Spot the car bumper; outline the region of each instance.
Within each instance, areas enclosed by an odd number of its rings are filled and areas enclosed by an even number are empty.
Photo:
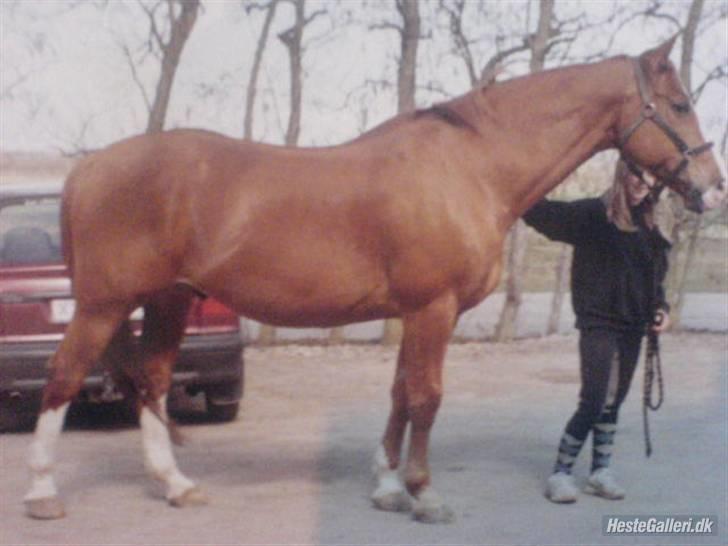
[[[202,390],[206,387],[241,380],[243,373],[243,364],[242,360],[243,344],[238,332],[210,335],[190,335],[185,337],[181,345],[179,356],[173,370],[173,385]],[[57,348],[58,341],[43,341],[41,342],[14,342],[0,344],[0,391],[13,397],[24,397],[39,393],[47,382],[49,360]],[[102,393],[108,393],[110,398],[113,385],[103,363],[99,363],[84,380],[82,395],[88,399],[94,399]]]

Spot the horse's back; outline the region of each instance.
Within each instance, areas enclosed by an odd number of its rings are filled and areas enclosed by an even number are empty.
[[[386,134],[336,147],[313,149],[290,148],[237,140],[206,131],[178,130],[124,140],[85,159],[72,174],[68,185],[70,225],[74,234],[74,275],[84,277],[83,288],[100,295],[102,288],[128,298],[153,292],[180,280],[218,297],[245,314],[271,322],[301,325],[338,323],[400,313],[403,308],[416,307],[456,284],[464,300],[479,292],[487,276],[482,262],[490,252],[482,241],[483,220],[478,195],[465,191],[466,184],[451,180],[421,159],[422,149],[412,147],[408,138],[391,138]],[[398,126],[400,137],[416,129]]]

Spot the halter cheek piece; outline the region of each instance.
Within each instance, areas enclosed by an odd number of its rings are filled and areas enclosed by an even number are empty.
[[[639,118],[622,133],[617,142],[617,146],[620,151],[622,159],[633,174],[639,178],[644,185],[649,185],[643,176],[644,172],[624,151],[624,147],[632,136],[644,122],[650,121],[656,124],[673,143],[683,156],[682,160],[674,170],[668,172],[666,177],[663,177],[663,184],[657,183],[650,187],[652,198],[656,200],[664,187],[665,182],[674,189],[689,198],[698,198],[702,193],[688,180],[680,177],[692,158],[711,149],[713,142],[705,142],[691,149],[657,110],[648,90],[644,74],[638,59],[633,59],[633,66],[642,104],[642,110]]]

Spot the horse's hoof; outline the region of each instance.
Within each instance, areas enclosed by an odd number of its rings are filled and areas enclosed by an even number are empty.
[[[199,486],[195,486],[188,489],[178,496],[170,498],[169,501],[170,505],[179,508],[189,506],[199,506],[208,504],[209,498],[202,490]]]
[[[430,491],[425,491],[416,499],[412,511],[412,516],[414,520],[425,523],[452,523],[455,519],[455,513],[440,499],[438,495]]]
[[[31,518],[45,520],[59,519],[65,517],[66,514],[62,502],[56,497],[47,497],[43,498],[25,500],[26,515]]]
[[[379,493],[375,491],[371,498],[373,505],[380,510],[394,512],[409,512],[412,508],[412,502],[410,496],[403,490],[396,490],[385,493]]]

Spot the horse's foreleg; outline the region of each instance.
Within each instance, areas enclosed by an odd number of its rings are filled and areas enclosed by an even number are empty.
[[[417,520],[431,523],[448,522],[453,519],[453,512],[440,498],[431,486],[428,452],[429,437],[442,397],[442,371],[446,348],[456,321],[457,305],[454,297],[447,296],[437,300],[425,308],[404,318],[404,335],[402,344],[404,377],[407,400],[407,409],[411,427],[410,443],[404,475],[407,490],[414,499],[413,516]]]
[[[152,476],[164,483],[166,490],[166,497],[173,506],[181,506],[205,502],[206,498],[195,484],[179,470],[173,453],[170,432],[172,426],[166,411],[166,401],[172,378],[172,368],[177,356],[181,340],[184,334],[187,313],[191,299],[190,295],[179,290],[174,290],[145,306],[145,318],[141,344],[142,364],[141,374],[134,378],[140,401],[140,419],[146,467]]]
[[[49,381],[44,390],[42,404],[29,455],[29,463],[31,474],[31,487],[24,499],[27,516],[40,519],[53,519],[63,517],[65,513],[57,494],[57,490],[52,472],[55,459],[55,447],[63,425],[68,406],[80,389],[83,381],[93,364],[98,360],[125,314],[125,309],[108,306],[102,311],[92,311],[78,309],[66,332],[63,340],[50,362]]]
[[[405,489],[398,472],[404,435],[408,421],[407,399],[403,363],[403,352],[400,348],[395,377],[391,392],[392,406],[386,430],[381,444],[376,453],[373,464],[373,471],[376,482],[376,486],[371,498],[376,508],[388,511],[409,511],[411,507],[411,500]]]
[[[413,509],[413,516],[418,520],[430,522],[444,522],[452,519],[452,512],[439,498],[430,485],[430,473],[427,458],[429,434],[442,397],[442,368],[446,347],[456,320],[457,310],[455,299],[448,296],[440,299],[421,310],[404,317],[404,333],[398,359],[397,370],[392,390],[392,407],[384,437],[375,457],[374,471],[377,482],[372,498],[374,505],[382,510],[399,511]],[[406,491],[398,472],[404,435],[409,421],[411,428],[410,445],[404,474]]]

